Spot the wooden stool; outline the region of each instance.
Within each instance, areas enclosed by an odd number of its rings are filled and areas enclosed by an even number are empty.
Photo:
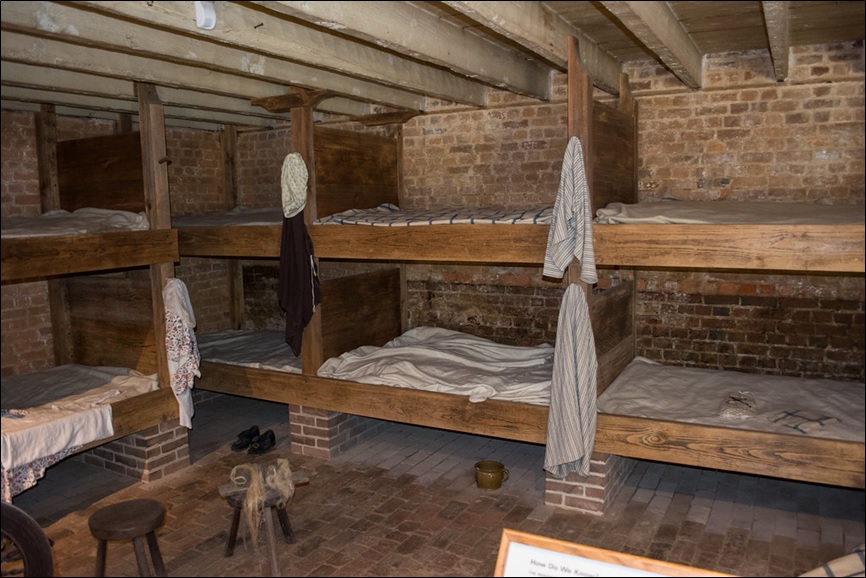
[[[146,536],[156,576],[167,576],[154,531],[164,523],[165,509],[160,502],[148,499],[138,499],[120,502],[101,508],[91,515],[88,522],[91,533],[98,541],[96,565],[96,576],[100,577],[105,576],[107,541],[112,540],[119,541],[132,540],[134,548],[140,576],[152,576],[144,548],[143,540]]]
[[[273,576],[280,576],[280,572],[277,559],[276,541],[274,528],[273,515],[276,514],[280,524],[285,542],[289,544],[295,543],[295,537],[284,504],[280,504],[280,495],[275,491],[269,488],[263,506],[263,512],[265,523],[265,531],[270,553],[270,565]],[[247,491],[226,495],[227,503],[233,507],[232,518],[224,553],[224,557],[232,557],[234,550],[241,516]]]

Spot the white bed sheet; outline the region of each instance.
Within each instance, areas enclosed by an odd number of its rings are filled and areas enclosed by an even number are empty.
[[[494,399],[545,405],[549,404],[554,348],[550,343],[527,347],[505,345],[465,333],[435,327],[418,327],[407,332],[382,347],[363,346],[325,361],[317,374],[322,377],[463,395],[468,396],[472,402]]]
[[[36,237],[94,233],[99,233],[120,230],[149,230],[149,221],[144,213],[140,213],[94,208],[82,208],[72,212],[61,210],[49,211],[38,216],[29,217],[21,216],[3,218],[1,238]]]
[[[318,219],[314,224],[321,225],[362,225],[387,227],[418,226],[442,224],[550,224],[553,211],[553,206],[536,208],[521,211],[490,208],[448,209],[438,209],[422,211],[406,211],[387,203],[371,209],[352,209]]]
[[[91,367],[74,364],[69,364],[34,373],[0,380],[2,392],[2,466],[7,470],[34,462],[38,459],[75,447],[112,436],[111,403],[156,390],[158,386],[156,374],[148,375],[127,368],[109,367]],[[19,417],[6,417],[23,411],[27,413]]]
[[[285,333],[281,330],[229,330],[216,333],[197,335],[199,351],[202,360],[207,361],[300,374],[301,370],[301,360],[295,356],[285,339]]]
[[[797,203],[716,201],[687,201],[669,198],[662,200],[628,204],[616,202],[597,210],[594,222],[604,224],[813,224],[817,225],[864,224],[864,206],[832,205]]]
[[[598,412],[604,413],[755,430],[863,442],[866,420],[864,416],[864,384],[821,379],[796,378],[729,371],[664,365],[641,357],[636,357],[598,399]],[[791,428],[770,420],[779,413],[792,410],[803,410],[837,419],[807,434],[802,434]],[[751,392],[755,398],[757,415],[745,418],[719,417],[718,411],[729,395],[738,392]]]

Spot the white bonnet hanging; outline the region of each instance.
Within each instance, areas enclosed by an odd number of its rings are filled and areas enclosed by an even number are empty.
[[[289,153],[284,159],[281,176],[283,214],[287,218],[293,217],[302,211],[305,207],[307,194],[308,172],[302,156],[298,153]]]

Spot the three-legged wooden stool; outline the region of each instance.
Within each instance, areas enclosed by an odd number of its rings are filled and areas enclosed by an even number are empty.
[[[277,516],[285,542],[289,544],[295,543],[295,537],[284,504],[280,504],[280,495],[275,491],[269,488],[262,508],[265,524],[265,531],[269,549],[271,570],[273,576],[281,576],[277,558],[275,530],[273,516]],[[246,495],[245,491],[225,496],[228,504],[232,506],[233,513],[224,553],[224,557],[231,557],[234,552],[240,520]]]
[[[144,548],[145,538],[148,544],[156,576],[168,576],[160,553],[155,530],[163,524],[165,517],[165,508],[160,502],[148,499],[136,499],[121,502],[101,508],[91,515],[88,522],[91,533],[98,541],[96,565],[96,576],[101,577],[105,575],[107,542],[111,540],[119,541],[132,540],[134,548],[140,576],[152,576]]]

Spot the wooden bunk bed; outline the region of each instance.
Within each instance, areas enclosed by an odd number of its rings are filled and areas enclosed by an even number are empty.
[[[80,452],[178,417],[178,403],[172,390],[165,342],[166,322],[162,291],[178,257],[176,232],[169,227],[167,176],[159,159],[166,158],[162,108],[152,91],[141,87],[140,119],[143,133],[133,132],[56,143],[53,110],[44,110],[40,117],[44,147],[50,153],[41,157],[41,170],[49,181],[42,189],[55,192],[43,198],[43,206],[58,214],[50,234],[37,227],[31,237],[20,231],[16,236],[2,239],[3,284],[47,282],[54,338],[56,366],[46,371],[3,379],[4,451],[10,450],[10,463],[22,461],[14,453],[33,449],[16,447],[17,439],[5,437],[17,416],[36,425],[19,433],[32,441],[39,438],[45,430],[57,433],[50,419],[41,420],[40,408],[25,404],[31,398],[63,410],[64,419],[77,420],[80,412],[89,413],[90,424],[100,421],[84,438],[56,439],[50,447],[63,443],[63,452],[40,456],[28,483],[18,484],[15,494],[31,486],[47,467],[72,453]],[[96,232],[81,232],[79,221],[66,234],[59,224],[68,214],[74,218],[80,208],[97,208],[102,211],[120,214],[124,223],[129,215],[140,215],[146,225],[133,231],[96,225]],[[12,401],[15,383],[36,389],[23,392],[24,406]],[[73,393],[56,386],[66,380]],[[3,476],[23,475],[20,469]]]
[[[355,331],[350,316],[328,321],[330,300],[323,286],[322,305],[304,333],[302,373],[291,375],[262,369],[202,361],[202,389],[400,422],[541,444],[547,441],[548,407],[490,399],[476,404],[461,396],[318,377],[315,372],[327,358],[356,345],[344,339]],[[602,266],[687,268],[863,274],[864,226],[789,225],[745,225],[600,225],[592,227],[597,263]],[[549,227],[541,225],[435,225],[411,227],[340,226],[317,224],[315,216],[387,202],[388,194],[362,205],[345,184],[362,180],[343,180],[343,188],[323,186],[326,168],[320,156],[331,131],[313,127],[310,108],[292,109],[294,150],[301,152],[312,171],[306,218],[318,260],[333,261],[479,263],[542,266]],[[864,488],[864,441],[841,441],[603,413],[598,416],[594,450],[622,456],[858,488]],[[576,50],[572,48],[569,66],[569,136],[578,136],[584,145],[593,211],[611,202],[635,202],[635,110],[624,81],[616,107],[592,101],[592,85],[577,63]],[[633,283],[627,281],[609,290],[593,292],[589,305],[598,356],[598,394],[602,393],[634,358]],[[279,225],[240,227],[184,227],[179,231],[180,255],[276,258],[279,254]],[[389,151],[387,142],[374,146],[377,137],[356,133],[340,141],[345,156],[354,142],[360,150]],[[377,307],[388,302],[383,292],[368,295],[351,283],[351,307],[370,301]],[[398,325],[381,324],[382,332],[362,338],[358,345],[383,343],[399,334]],[[377,167],[377,178],[399,187],[399,176]],[[570,267],[567,280],[578,283],[577,267]],[[339,347],[330,347],[337,335],[343,337]],[[399,292],[394,303],[404,300]]]

